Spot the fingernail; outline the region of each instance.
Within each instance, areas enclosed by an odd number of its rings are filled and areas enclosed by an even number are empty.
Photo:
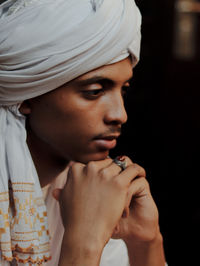
[[[123,156],[117,156],[116,159],[120,161],[124,161],[125,160],[125,156],[121,155]]]

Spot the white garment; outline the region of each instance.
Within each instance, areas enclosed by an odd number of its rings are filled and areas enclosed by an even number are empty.
[[[1,258],[5,258],[10,261],[14,258],[22,260],[25,262],[29,259],[31,253],[31,261],[42,261],[49,257],[49,235],[48,228],[46,207],[44,203],[43,196],[29,150],[26,143],[25,117],[19,113],[17,106],[11,106],[8,108],[0,108],[0,265],[4,264],[3,263]],[[4,265],[9,265],[9,263],[5,263]]]
[[[60,254],[61,245],[64,232],[64,228],[62,222],[60,214],[60,210],[58,201],[52,196],[52,191],[56,188],[61,188],[64,186],[66,179],[66,174],[59,176],[52,184],[47,186],[43,188],[44,197],[47,208],[48,218],[49,224],[49,228],[51,239],[50,243],[51,247],[51,252],[52,258],[50,262],[45,263],[45,266],[57,266]],[[101,259],[100,266],[128,266],[129,262],[127,250],[125,243],[121,240],[117,240],[111,239],[104,248]]]

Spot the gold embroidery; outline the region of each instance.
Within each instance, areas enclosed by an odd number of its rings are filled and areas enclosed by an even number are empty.
[[[51,260],[51,256],[47,257],[45,256],[44,255],[42,259],[38,259],[38,258],[35,260],[34,261],[31,257],[27,257],[29,258],[22,260],[24,259],[20,259],[17,255],[18,254],[14,254],[14,257],[16,261],[20,263],[25,263],[23,264],[30,262],[31,262],[30,266],[35,263],[39,265],[42,265],[43,263],[48,261]],[[7,261],[13,261],[13,257],[9,257],[2,255],[2,258]]]
[[[34,215],[34,214],[36,211],[34,207],[31,207],[29,210],[30,215]],[[40,220],[40,222],[41,222],[41,221]]]
[[[7,220],[8,218],[8,214],[7,213],[3,215],[4,219]]]
[[[4,233],[5,233],[5,228],[0,228],[0,235]]]
[[[9,201],[9,198],[8,191],[4,192],[1,192],[0,195],[0,202]]]
[[[0,192],[0,202],[5,202],[5,204],[1,206],[0,211],[0,249],[2,252],[2,257],[6,260],[11,262],[14,258],[17,262],[26,263],[31,263],[42,264],[46,261],[52,259],[49,255],[49,242],[41,243],[41,240],[48,240],[49,233],[48,228],[46,228],[47,217],[47,213],[44,209],[44,201],[42,197],[33,198],[34,187],[34,183],[27,183],[19,182],[13,183],[9,182],[9,192]],[[15,231],[17,230],[19,223],[24,230],[23,232]],[[19,253],[23,253],[25,256],[21,257]],[[32,229],[37,228],[40,230],[38,231]],[[11,235],[11,241],[8,241]],[[35,245],[35,243],[40,243],[39,245]],[[19,195],[23,193],[22,197]],[[12,240],[12,246],[10,245]],[[13,231],[14,227],[16,229]],[[10,235],[10,230],[12,233]]]
[[[9,225],[9,221],[5,221],[5,227],[9,227],[10,223]]]

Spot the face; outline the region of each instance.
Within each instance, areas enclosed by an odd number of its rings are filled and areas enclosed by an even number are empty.
[[[105,159],[109,155],[109,150],[115,147],[117,138],[120,134],[121,127],[127,120],[127,115],[124,106],[123,96],[126,90],[129,85],[129,81],[132,75],[132,66],[129,58],[119,62],[101,67],[85,74],[81,76],[53,91],[28,101],[29,108],[28,121],[28,134],[30,138],[34,139],[35,145],[43,144],[54,153],[66,160],[72,160],[87,163],[88,161]]]

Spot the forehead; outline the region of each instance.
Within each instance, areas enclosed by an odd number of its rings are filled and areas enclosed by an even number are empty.
[[[130,59],[129,57],[125,59],[116,63],[111,64],[103,66],[88,72],[78,77],[69,83],[77,82],[87,80],[91,80],[91,82],[93,77],[95,82],[95,77],[101,77],[113,80],[113,81],[123,83],[131,79],[131,78],[133,74],[132,64]]]
[[[117,85],[122,86],[132,78],[133,73],[132,64],[130,58],[127,58],[123,60],[112,64],[103,66],[88,72],[78,77],[71,81],[66,83],[59,87],[51,91],[40,96],[36,97],[32,99],[32,102],[43,102],[43,100],[47,99],[51,99],[52,101],[56,101],[57,96],[59,98],[62,93],[67,94],[73,91],[75,91],[80,87],[85,86],[96,83],[101,83],[103,79],[104,80],[105,80],[114,86]]]

